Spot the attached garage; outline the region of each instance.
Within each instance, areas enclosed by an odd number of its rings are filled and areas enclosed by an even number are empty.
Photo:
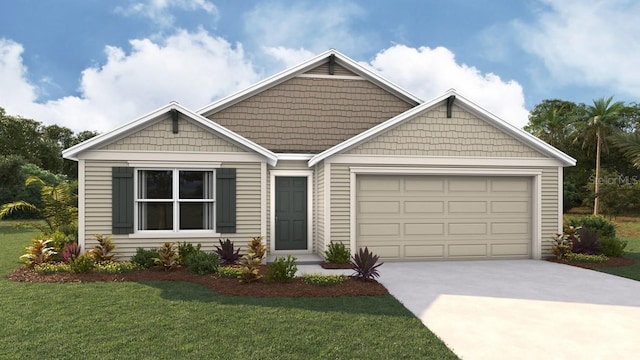
[[[356,248],[367,247],[385,260],[466,259],[531,258],[534,211],[533,176],[479,176],[449,175],[357,175],[356,180]]]

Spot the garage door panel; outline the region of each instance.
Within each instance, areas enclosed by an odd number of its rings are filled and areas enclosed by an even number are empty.
[[[529,247],[530,248],[528,243],[517,243],[513,244],[491,244],[491,255],[494,256],[522,257],[530,257],[529,251]]]
[[[483,213],[483,214],[487,212],[487,205],[486,201],[448,201],[448,209],[449,213]]]
[[[403,235],[407,236],[418,235],[444,235],[445,224],[441,223],[404,223],[404,231]]]
[[[400,201],[359,201],[360,211],[361,214],[396,214],[400,213]]]
[[[400,224],[396,223],[361,223],[359,228],[361,236],[400,236]]]
[[[452,244],[448,246],[448,257],[484,257],[488,256],[487,250],[488,246],[485,244]]]
[[[528,201],[491,201],[491,213],[528,213],[529,211],[530,205]]]
[[[405,258],[443,258],[445,255],[445,245],[405,245],[404,248],[403,254]]]
[[[487,223],[448,223],[448,234],[453,235],[487,235]]]
[[[425,214],[444,213],[444,201],[404,201],[404,212],[408,214]]]
[[[356,179],[357,189],[356,239],[357,247],[368,247],[384,260],[394,260],[496,258],[527,258],[531,256],[531,179],[522,177],[505,177],[426,176],[420,175],[406,176],[392,175],[384,176],[358,175]],[[390,185],[391,189],[385,188],[385,184]]]

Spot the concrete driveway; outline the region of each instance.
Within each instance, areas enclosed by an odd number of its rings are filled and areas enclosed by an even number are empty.
[[[588,270],[538,260],[503,260],[499,261],[469,261],[402,263],[386,263],[379,268],[381,275],[380,282],[458,355],[465,359],[628,359],[640,357],[640,282]]]

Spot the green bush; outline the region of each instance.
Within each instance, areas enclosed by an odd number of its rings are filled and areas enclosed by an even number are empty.
[[[93,259],[88,254],[84,254],[70,260],[69,265],[72,273],[87,273],[92,272],[95,266]]]
[[[211,274],[216,272],[220,264],[219,256],[215,253],[207,253],[203,251],[199,250],[187,256],[187,268],[190,272],[195,274],[202,275]]]
[[[240,277],[242,274],[242,268],[234,266],[220,266],[222,267],[218,267],[217,272],[218,276],[222,278],[232,278],[236,279]]]
[[[323,286],[327,286],[339,284],[347,280],[349,278],[344,275],[333,275],[319,274],[315,273],[313,274],[304,274],[302,278],[305,283],[314,285]]]
[[[188,259],[191,255],[195,254],[201,251],[201,244],[197,244],[195,247],[192,243],[182,242],[183,243],[178,242],[178,262],[183,265],[187,265]]]
[[[286,258],[282,257],[277,257],[271,265],[267,267],[267,282],[286,282],[290,281],[294,278],[297,271],[297,267],[295,263],[296,258],[289,255]]]
[[[127,261],[120,262],[120,261],[110,261],[106,262],[103,262],[95,265],[95,269],[97,272],[111,274],[117,274],[135,271],[141,268],[140,265],[133,262]]]
[[[624,250],[629,242],[618,238],[603,238],[601,240],[602,250],[602,254],[608,257],[620,257],[624,256]]]
[[[569,253],[566,255],[566,259],[571,262],[579,262],[598,263],[602,263],[608,261],[608,257],[604,255],[600,254],[601,255],[596,255],[576,253]]]
[[[326,262],[330,263],[343,264],[349,264],[351,257],[350,251],[343,243],[335,242],[331,241],[327,248],[325,252],[325,258]]]
[[[601,215],[591,215],[589,216],[570,218],[567,225],[575,227],[580,227],[589,229],[590,231],[599,233],[600,238],[616,238],[616,230],[614,224]]]
[[[155,259],[159,257],[157,249],[150,249],[146,250],[142,248],[137,248],[136,253],[131,259],[131,261],[139,266],[144,269],[152,268],[155,264]]]

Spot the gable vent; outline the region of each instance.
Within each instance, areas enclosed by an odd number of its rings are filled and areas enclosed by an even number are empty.
[[[329,75],[334,75],[335,69],[334,70],[335,64],[335,54],[331,54],[329,57]]]

